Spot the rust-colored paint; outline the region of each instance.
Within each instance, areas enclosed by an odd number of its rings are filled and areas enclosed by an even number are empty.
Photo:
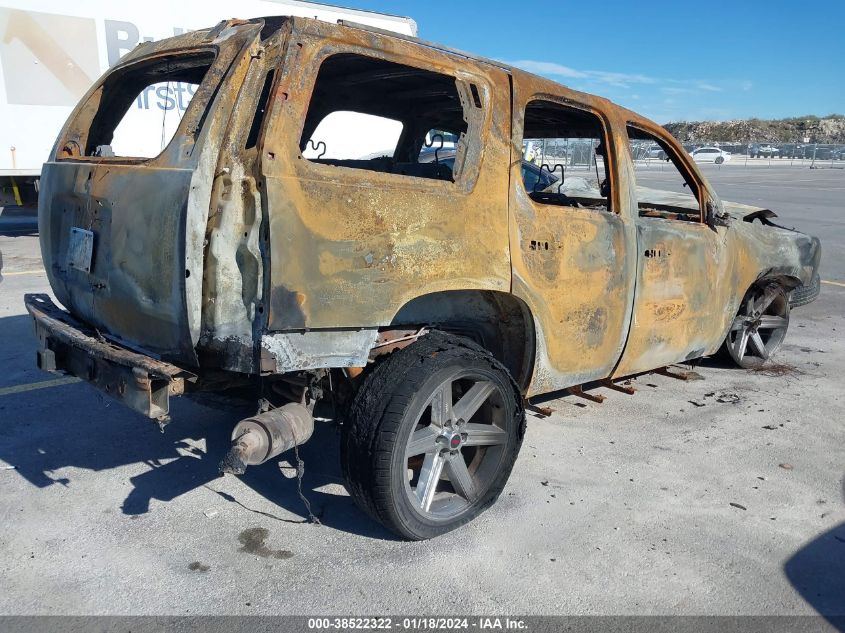
[[[713,352],[720,344],[746,290],[759,279],[772,279],[788,288],[811,282],[818,267],[819,241],[792,231],[742,221],[754,208],[722,202],[681,147],[657,125],[608,101],[505,66],[400,36],[302,18],[273,21],[236,21],[137,48],[109,73],[180,51],[215,50],[215,61],[167,150],[152,160],[82,157],[89,127],[102,99],[102,81],[89,91],[62,132],[42,181],[40,220],[44,260],[56,295],[74,314],[135,345],[158,351],[166,358],[249,374],[273,371],[272,345],[261,349],[262,336],[285,333],[331,332],[340,350],[368,337],[344,338],[344,332],[401,328],[412,333],[432,323],[423,309],[416,322],[392,323],[414,299],[465,290],[486,294],[482,306],[502,306],[494,321],[525,324],[524,353],[507,352],[528,395],[643,371]],[[335,53],[354,53],[454,76],[458,86],[476,85],[482,106],[468,119],[467,160],[455,183],[316,163],[302,158],[298,146],[320,63]],[[602,123],[608,150],[608,173],[612,194],[610,211],[543,205],[530,198],[521,182],[523,112],[527,103],[537,98],[593,112]],[[626,129],[629,124],[659,137],[673,150],[699,191],[691,206],[696,222],[660,217],[640,217],[635,172]],[[65,232],[81,223],[97,232],[100,246],[90,277],[62,268]],[[257,146],[244,145],[268,71],[276,73]],[[454,320],[472,322],[476,314],[462,314]],[[284,339],[286,350],[300,340],[293,336]],[[460,306],[474,306],[463,292]]]
[[[422,47],[414,43],[361,30],[346,29],[315,21],[307,21],[296,31],[276,93],[288,96],[275,101],[263,152],[274,159],[263,163],[268,197],[271,261],[270,329],[387,326],[404,304],[424,293],[472,288],[508,291],[510,287],[507,218],[509,108],[506,72]],[[340,52],[353,52],[455,76],[458,80],[475,82],[486,105],[484,118],[478,124],[477,155],[456,183],[319,164],[301,158],[298,145],[318,68],[327,57]]]

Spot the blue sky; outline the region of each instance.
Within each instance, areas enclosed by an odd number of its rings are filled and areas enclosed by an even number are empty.
[[[722,120],[751,117],[772,118],[818,114],[845,113],[845,0],[644,0],[636,1],[592,0],[544,2],[432,0],[335,0],[337,4],[410,16],[418,22],[420,37],[516,65],[578,89],[604,96],[662,123],[680,120]]]

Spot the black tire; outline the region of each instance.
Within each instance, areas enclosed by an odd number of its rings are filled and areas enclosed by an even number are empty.
[[[720,165],[720,164],[724,163],[724,159],[722,156],[718,156],[715,160],[715,164]]]
[[[493,504],[505,486],[520,448],[525,430],[525,415],[518,387],[505,368],[484,349],[465,338],[432,330],[410,346],[396,352],[373,368],[355,398],[344,421],[341,442],[341,463],[348,491],[358,506],[385,527],[406,539],[421,540],[435,537],[466,524]],[[472,420],[489,419],[498,439],[495,446],[461,445],[445,457],[462,460],[476,485],[465,498],[458,494],[459,489],[440,474],[428,480],[434,482],[432,497],[438,495],[464,502],[453,515],[436,516],[419,507],[412,485],[416,476],[421,482],[423,466],[415,473],[413,464],[421,455],[411,456],[411,434],[436,428],[433,421],[426,427],[424,414],[434,418],[432,400],[447,389],[454,396],[455,411],[459,411],[460,398],[479,385],[491,393],[468,418]],[[465,428],[482,426],[461,420]],[[432,513],[435,502],[428,500]],[[446,454],[439,447],[437,456]],[[465,392],[463,385],[472,385]]]
[[[818,272],[814,277],[810,285],[807,286],[803,284],[792,290],[789,296],[789,302],[791,308],[803,306],[812,302],[817,298],[820,293],[820,277]]]

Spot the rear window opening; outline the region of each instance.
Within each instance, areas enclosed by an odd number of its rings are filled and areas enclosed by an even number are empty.
[[[536,100],[528,103],[525,110],[523,141],[522,175],[524,187],[533,201],[543,204],[591,209],[598,211],[611,211],[611,189],[607,160],[607,145],[602,121],[591,112],[543,100]]]
[[[123,71],[118,71],[109,76],[104,83],[99,108],[91,124],[84,152],[84,156],[150,158],[158,156],[172,140],[191,101],[214,60],[214,53],[204,52],[199,54],[171,56],[151,62],[133,66]]]
[[[453,181],[460,177],[466,153],[468,108],[481,108],[481,97],[468,86],[450,76],[383,60],[354,54],[338,54],[325,59],[320,68],[300,139],[300,151],[303,158],[321,164],[431,179]]]

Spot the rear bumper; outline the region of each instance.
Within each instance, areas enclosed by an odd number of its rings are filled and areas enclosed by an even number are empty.
[[[41,370],[71,374],[94,385],[107,394],[146,416],[160,421],[167,418],[169,410],[169,396],[183,394],[187,382],[194,382],[196,376],[178,367],[113,343],[77,321],[66,312],[60,309],[45,294],[27,294],[24,299],[27,310],[33,318],[38,341],[37,364]]]

